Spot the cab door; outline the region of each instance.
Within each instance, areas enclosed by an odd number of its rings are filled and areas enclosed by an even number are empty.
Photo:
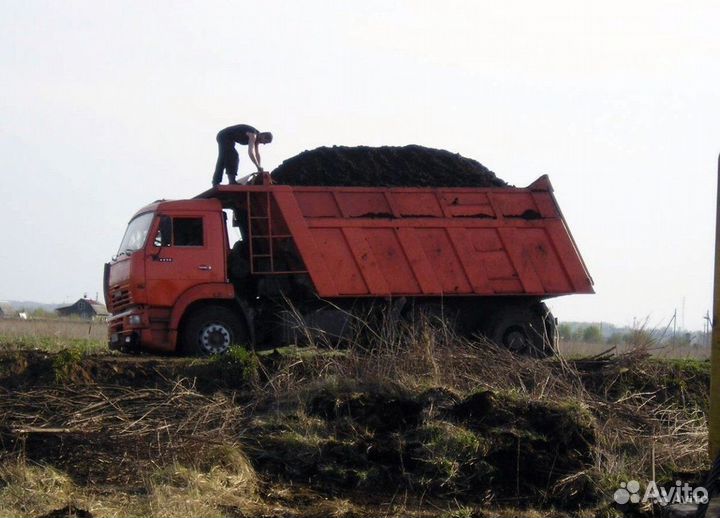
[[[180,295],[189,289],[200,284],[226,282],[227,240],[222,210],[216,211],[178,211],[159,213],[153,230],[154,240],[148,244],[146,255],[146,279],[148,304],[154,306],[172,306]]]

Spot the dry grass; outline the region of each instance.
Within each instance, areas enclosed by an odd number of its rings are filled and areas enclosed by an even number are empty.
[[[246,458],[240,453],[231,457],[233,464],[225,457],[222,463],[209,469],[190,467],[177,463],[158,469],[146,476],[142,490],[135,492],[109,491],[99,487],[79,486],[65,473],[50,466],[30,463],[22,459],[9,460],[0,465],[0,516],[29,517],[37,516],[68,506],[86,510],[97,516],[110,518],[121,517],[188,517],[233,516],[239,513],[254,514],[263,509],[257,497],[256,477]]]
[[[49,458],[53,453],[52,445],[46,450],[42,442],[26,443],[27,439],[58,436],[68,448],[58,459],[70,469],[83,469],[82,476],[121,483],[137,479],[138,467],[157,466],[176,461],[198,460],[199,456],[216,460],[220,458],[215,449],[220,445],[230,447],[242,431],[243,407],[224,395],[206,396],[197,392],[185,382],[178,382],[166,389],[83,386],[34,387],[29,390],[0,391],[0,423],[4,424],[3,431],[17,438],[15,445],[29,457]],[[134,452],[125,465],[114,465],[113,454],[119,451]],[[81,466],[75,464],[87,458],[94,458],[98,466]],[[239,454],[225,456],[239,459]],[[145,445],[138,450],[136,445]]]
[[[258,477],[237,441],[242,431],[242,406],[222,394],[211,397],[201,395],[185,382],[179,382],[168,389],[135,389],[119,387],[71,387],[37,388],[0,394],[0,423],[4,423],[5,451],[0,472],[0,516],[35,516],[69,505],[88,510],[98,516],[219,516],[236,513],[231,509],[254,513],[258,508]],[[45,438],[61,438],[62,446],[59,453],[56,442],[44,443]],[[85,484],[78,485],[72,480],[86,480]]]
[[[579,358],[592,357],[605,354],[622,355],[641,355],[667,359],[692,359],[707,360],[710,356],[710,348],[706,346],[694,345],[687,343],[675,343],[667,338],[668,328],[662,329],[648,327],[648,317],[640,325],[627,333],[621,342],[616,344],[598,343],[590,343],[582,341],[560,339],[558,348],[563,355],[567,357]]]
[[[201,456],[192,468],[176,462],[151,474],[147,484],[149,496],[146,515],[160,517],[183,516],[216,516],[224,510],[232,509],[246,512],[260,509],[260,502],[257,496],[257,476],[252,466],[240,448],[236,446],[222,445],[214,448]]]
[[[107,352],[107,323],[100,321],[86,321],[71,319],[24,320],[18,319],[0,319],[0,349],[26,349],[33,348],[51,351],[55,351],[70,347],[79,349],[85,352]]]
[[[707,408],[707,401],[692,401],[682,384],[702,383],[698,380],[682,378],[692,374],[692,369],[677,370],[677,379],[669,379],[667,364],[650,361],[639,361],[631,355],[605,367],[606,380],[600,394],[594,394],[590,400],[598,419],[598,443],[594,477],[607,487],[616,487],[621,480],[670,480],[676,473],[701,474],[707,467],[707,422],[703,408]],[[631,383],[625,388],[614,388],[614,384],[622,385],[625,371],[633,377],[652,381],[638,386]],[[675,384],[673,398],[666,399],[662,393],[664,383]],[[704,387],[700,385],[693,388],[695,395],[700,394],[703,400],[706,396]]]
[[[604,343],[589,343],[585,342],[560,340],[559,345],[560,352],[565,356],[571,358],[577,358],[592,357],[610,350],[617,354],[626,354],[633,351],[637,348],[637,344],[627,343],[615,345],[611,345]],[[692,358],[690,359],[706,360],[710,358],[710,348],[702,346],[682,345],[674,345],[670,344],[664,345],[653,343],[647,349],[652,356],[660,358],[679,359]]]
[[[0,465],[0,481],[2,485],[0,489],[0,515],[21,517],[28,516],[36,516],[47,511],[63,507],[71,502],[75,496],[77,489],[69,476],[54,468],[47,466],[31,464],[19,460],[4,463]]]
[[[482,387],[497,390],[519,390],[529,397],[548,397],[574,395],[581,387],[579,379],[573,376],[557,376],[555,360],[543,361],[528,357],[515,355],[482,339],[472,341],[459,338],[444,324],[425,320],[413,326],[387,317],[373,326],[363,321],[362,326],[369,332],[338,349],[330,343],[313,335],[311,343],[318,350],[327,353],[310,355],[303,354],[289,355],[273,366],[272,372],[266,372],[255,389],[258,396],[272,394],[279,398],[302,396],[303,390],[329,382],[360,382],[365,386],[393,386],[412,392],[431,387],[441,387],[462,393]]]

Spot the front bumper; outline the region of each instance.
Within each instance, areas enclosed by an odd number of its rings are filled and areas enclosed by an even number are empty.
[[[142,310],[136,308],[130,309],[116,315],[112,315],[108,320],[109,348],[112,350],[120,350],[124,351],[135,350],[140,350],[142,342],[141,339],[144,319],[142,314]]]
[[[175,349],[170,341],[169,322],[169,310],[154,310],[143,307],[134,307],[110,317],[108,321],[108,344],[110,349],[131,352],[142,350],[164,352],[169,352]]]
[[[140,349],[140,335],[136,332],[131,332],[127,333],[111,333],[109,340],[109,347],[111,350],[130,351],[136,351]]]

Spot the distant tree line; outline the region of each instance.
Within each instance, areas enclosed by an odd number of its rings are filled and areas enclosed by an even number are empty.
[[[609,345],[632,344],[642,344],[646,345],[659,344],[669,344],[682,346],[687,345],[704,345],[705,341],[702,333],[694,333],[685,331],[673,334],[662,330],[639,328],[641,329],[620,330],[612,329],[609,334],[604,334],[600,325],[593,324],[587,325],[571,325],[564,323],[558,326],[559,336],[561,340],[569,342],[580,342],[597,344],[604,343]]]

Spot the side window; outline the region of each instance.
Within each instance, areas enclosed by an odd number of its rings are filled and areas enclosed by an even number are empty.
[[[178,217],[173,219],[173,244],[176,246],[204,246],[203,223],[202,218]]]

